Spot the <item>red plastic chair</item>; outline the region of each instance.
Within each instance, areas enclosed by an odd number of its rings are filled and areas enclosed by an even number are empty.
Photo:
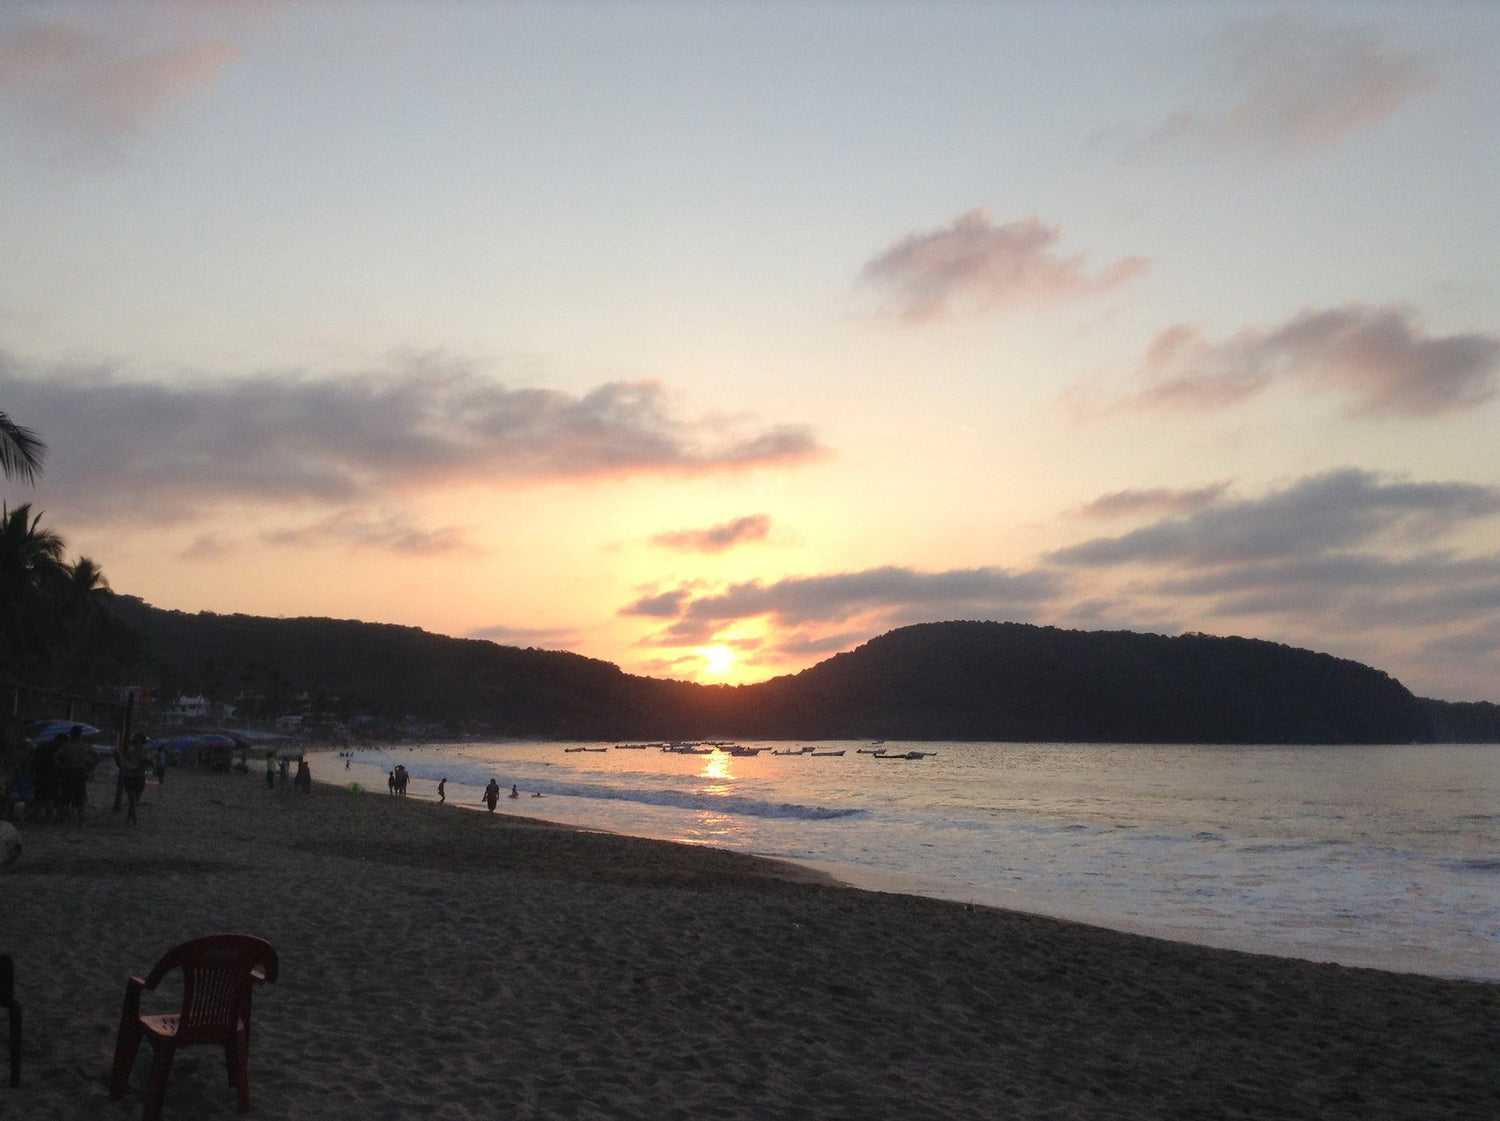
[[[276,980],[279,964],[274,948],[264,940],[249,935],[221,934],[188,941],[170,950],[144,979],[133,975],[127,983],[108,1097],[115,1101],[123,1096],[141,1039],[148,1039],[154,1049],[144,1120],[153,1121],[159,1117],[175,1050],[184,1046],[222,1044],[230,1083],[237,1088],[240,1113],[249,1112],[248,1055],[252,985]],[[180,1011],[174,1014],[143,1015],[140,1010],[142,990],[156,987],[173,969],[181,969],[183,990]]]

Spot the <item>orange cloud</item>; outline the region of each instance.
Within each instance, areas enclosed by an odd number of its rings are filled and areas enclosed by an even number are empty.
[[[749,515],[704,529],[666,532],[653,536],[650,542],[664,548],[690,552],[719,553],[741,544],[765,540],[769,534],[770,520],[766,515]]]

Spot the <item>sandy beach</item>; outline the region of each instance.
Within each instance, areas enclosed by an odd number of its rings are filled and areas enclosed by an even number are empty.
[[[21,862],[0,874],[0,951],[13,955],[26,1021],[22,1088],[0,1085],[0,1118],[138,1118],[143,1105],[149,1049],[143,1048],[124,1101],[107,1101],[107,1081],[124,983],[178,941],[219,930],[258,934],[279,950],[281,978],[257,997],[250,1062],[253,1116],[272,1118],[1375,1118],[1492,1119],[1500,1115],[1500,986],[1344,968],[1176,944],[1030,916],[839,887],[795,867],[711,850],[594,833],[317,784],[310,795],[267,790],[260,776],[171,771],[164,788],[148,787],[137,827],[110,812],[112,781],[100,769],[88,823],[27,825]],[[239,1116],[217,1052],[204,1047],[178,1055],[164,1116],[195,1119]]]

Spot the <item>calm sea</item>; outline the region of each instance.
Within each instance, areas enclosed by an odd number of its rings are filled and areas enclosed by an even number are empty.
[[[876,759],[868,742],[816,743],[814,750],[844,755],[774,755],[804,745],[777,742],[753,758],[620,749],[598,744],[508,742],[447,744],[355,753],[351,767],[328,755],[315,763],[317,777],[353,781],[385,797],[387,770],[402,762],[412,777],[410,796],[432,799],[445,776],[448,802],[475,808],[490,776],[522,793],[500,809],[590,828],[729,848],[802,862],[859,886],[975,902],[1211,945],[1412,972],[1500,980],[1500,746],[1327,747],[937,743],[883,745],[889,753],[914,749],[936,753],[921,760]]]

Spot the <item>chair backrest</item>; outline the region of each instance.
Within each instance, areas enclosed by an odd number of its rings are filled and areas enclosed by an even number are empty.
[[[233,1033],[237,1020],[249,1017],[251,981],[275,981],[278,969],[277,954],[268,942],[249,935],[223,934],[191,940],[171,949],[155,966],[147,980],[147,987],[154,988],[167,973],[180,967],[183,977],[183,993],[177,1033],[178,1044],[220,1041]]]

